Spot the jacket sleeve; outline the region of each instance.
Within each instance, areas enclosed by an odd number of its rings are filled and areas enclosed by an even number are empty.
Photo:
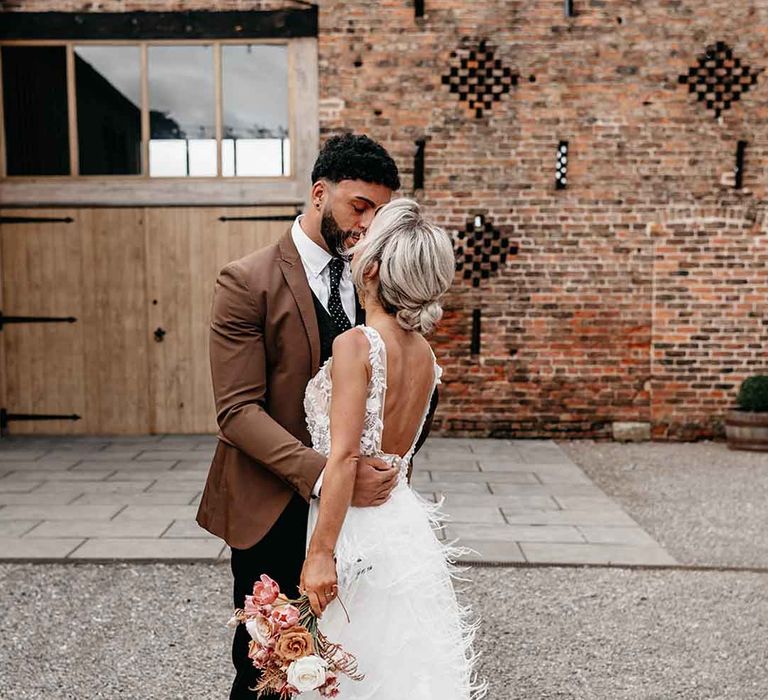
[[[266,363],[262,316],[249,291],[242,272],[235,263],[231,263],[220,272],[214,294],[210,340],[210,361],[218,424],[224,437],[244,453],[261,464],[289,485],[306,500],[310,499],[313,485],[325,465],[325,457],[304,445],[273,419],[264,409],[266,390]]]

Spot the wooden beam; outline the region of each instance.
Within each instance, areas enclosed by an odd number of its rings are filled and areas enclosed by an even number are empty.
[[[305,9],[290,9],[266,11],[220,11],[148,12],[15,12],[3,13],[0,25],[0,39],[36,39],[87,40],[131,39],[140,40],[163,39],[237,39],[318,37],[318,7],[312,6]]]

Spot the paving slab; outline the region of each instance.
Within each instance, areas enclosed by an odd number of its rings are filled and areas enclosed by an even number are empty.
[[[114,494],[134,494],[141,493],[152,485],[154,481],[146,479],[142,481],[129,481],[125,482],[111,481],[77,481],[47,482],[36,488],[36,492],[68,493],[91,493]]]
[[[656,541],[646,532],[638,526],[627,527],[588,526],[580,525],[576,527],[584,536],[587,542],[605,544],[619,544],[649,546],[651,547],[657,545]]]
[[[216,439],[211,436],[168,436],[140,438],[74,438],[34,440],[15,439],[1,450],[6,457],[0,482],[0,537],[16,540],[13,559],[23,550],[25,542],[61,539],[65,544],[57,550],[51,545],[36,545],[29,558],[66,550],[62,557],[92,559],[195,559],[217,561],[226,556],[224,544],[198,527],[195,519]],[[630,563],[673,561],[659,544],[591,480],[555,442],[548,440],[487,440],[431,438],[415,460],[413,487],[428,500],[442,500],[448,518],[439,536],[471,543],[480,560],[507,563],[558,561],[560,555],[566,564],[580,559],[601,563],[618,554]],[[532,544],[553,546],[536,549]]]
[[[53,458],[44,460],[6,460],[0,462],[0,467],[6,471],[24,471],[38,469],[42,469],[48,472],[68,470],[78,463],[78,459],[67,459]]]
[[[520,546],[527,561],[534,563],[561,564],[644,565],[652,566],[661,565],[673,565],[677,563],[675,559],[666,552],[659,545],[650,547],[629,545],[577,543],[533,542],[521,542]]]
[[[31,461],[36,460],[42,457],[46,454],[45,450],[0,449],[0,462],[15,461]]]
[[[181,461],[186,461],[199,462],[207,459],[209,467],[210,461],[213,455],[213,449],[201,451],[191,450],[146,451],[141,453],[136,459],[136,461],[165,461],[172,460],[176,462]]]
[[[52,505],[48,506],[32,505],[8,505],[0,508],[0,520],[27,520],[31,519],[48,520],[78,520],[82,519],[97,520],[109,520],[124,508],[118,505]]]
[[[426,472],[427,477],[434,482],[440,481],[448,483],[466,482],[475,483],[488,483],[521,484],[541,485],[542,481],[532,472],[519,471],[511,472],[483,472],[435,470]],[[419,478],[423,478],[425,472],[414,470],[412,484]]]
[[[0,494],[18,494],[29,493],[43,484],[43,481],[38,480],[34,481],[6,481],[0,478]]]
[[[83,543],[83,539],[57,537],[45,539],[28,539],[16,537],[1,537],[0,542],[0,559],[7,560],[34,560],[38,559],[51,560],[63,560],[79,546]]]
[[[500,508],[490,508],[482,506],[452,506],[447,515],[447,522],[454,523],[472,523],[477,524],[486,523],[491,524],[495,523],[504,524],[505,521]]]
[[[554,498],[547,496],[512,496],[487,493],[479,494],[445,493],[446,510],[450,511],[450,507],[457,506],[474,505],[494,508],[498,507],[509,509],[526,511],[533,510],[561,510]]]
[[[63,491],[51,491],[43,490],[39,488],[29,493],[0,493],[0,505],[66,505],[74,501],[80,494],[79,492]]]
[[[106,470],[81,472],[72,470],[60,471],[52,471],[45,469],[32,468],[28,469],[13,471],[0,479],[0,484],[7,484],[16,482],[31,481],[41,482],[44,481],[50,482],[67,481],[99,481],[107,479],[110,475],[116,473],[112,470]],[[141,478],[146,479],[146,475]]]
[[[171,520],[194,520],[198,509],[196,506],[184,505],[129,505],[120,512],[118,518],[126,520],[133,519],[146,519],[168,518]]]
[[[85,493],[78,496],[76,500],[72,501],[73,504],[112,505],[112,504],[136,506],[190,505],[200,491],[188,491],[170,491],[144,492],[135,494],[125,493]]]
[[[161,560],[165,561],[182,560],[216,560],[224,548],[223,543],[217,539],[212,540],[200,538],[171,538],[167,539],[137,538],[122,538],[118,539],[88,539],[76,550],[69,555],[69,559],[85,560],[89,559],[108,560]]]
[[[172,520],[122,520],[102,521],[78,520],[74,521],[59,522],[45,521],[24,535],[24,539],[39,538],[73,537],[80,538],[159,538],[171,526]]]
[[[503,524],[497,525],[492,525],[481,523],[453,523],[449,521],[445,527],[447,539],[459,538],[461,541],[465,538],[477,541],[489,540],[494,541],[510,541],[519,543],[534,542],[579,543],[586,542],[585,538],[576,527],[559,525],[536,526],[514,525]]]
[[[217,539],[216,537],[202,528],[193,520],[176,520],[171,525],[163,534],[163,538],[174,538]]]
[[[475,460],[457,459],[441,459],[437,459],[421,460],[420,459],[414,460],[414,472],[421,470],[427,470],[434,473],[445,472],[469,472],[475,474],[480,471],[479,463]]]
[[[173,467],[173,471],[178,472],[182,471],[207,473],[211,465],[211,459],[209,458],[204,460],[179,460]]]
[[[560,483],[548,484],[518,484],[498,483],[489,481],[488,484],[492,493],[498,495],[521,496],[544,496],[557,497],[561,496],[570,497],[574,496],[603,497],[603,492],[593,484],[575,483],[564,484]]]
[[[507,522],[511,524],[546,525],[600,526],[623,527],[634,527],[638,524],[627,514],[623,511],[618,509],[590,511],[536,510],[523,510],[501,507],[502,512]]]
[[[461,555],[458,559],[463,562],[481,562],[496,561],[508,563],[524,563],[526,560],[518,542],[503,540],[499,541],[489,540],[472,540],[468,538],[462,538],[459,543],[461,547],[471,550]]]
[[[0,521],[0,537],[18,537],[25,534],[38,525],[42,521],[36,520],[14,520],[10,521]]]

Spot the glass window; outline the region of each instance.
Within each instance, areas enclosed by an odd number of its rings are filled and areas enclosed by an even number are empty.
[[[6,156],[6,171],[8,175],[70,175],[67,84],[66,67],[66,49],[60,46],[46,47],[18,47],[4,46],[2,50],[3,101]]]
[[[217,147],[216,143],[213,53],[211,46],[151,46],[148,50],[149,114],[150,119],[149,176],[217,176]]]
[[[140,50],[138,46],[82,46],[74,48],[80,175],[141,174],[141,67]]]
[[[285,45],[223,45],[222,50],[222,98],[223,102],[222,149],[222,174],[226,176],[281,176],[290,174],[290,143],[288,137],[288,53]]]
[[[290,44],[233,43],[206,40],[175,43],[62,41],[57,44],[0,44],[3,102],[0,117],[4,136],[7,176],[44,176],[53,175],[234,178],[289,177],[292,173],[292,147],[289,130],[289,60]]]

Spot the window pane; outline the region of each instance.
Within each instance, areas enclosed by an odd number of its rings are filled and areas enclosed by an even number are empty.
[[[223,175],[256,176],[277,176],[290,174],[290,154],[288,120],[288,55],[286,46],[259,45],[224,45],[222,51],[223,126],[222,169]]]
[[[84,175],[141,174],[141,115],[140,52],[138,46],[125,47],[93,46],[89,47],[75,47],[75,63],[79,157],[80,173]]]
[[[153,46],[148,49],[148,67],[150,114],[149,172],[151,176],[215,176],[217,171],[215,128],[213,54],[211,46]]]
[[[70,175],[66,66],[66,53],[64,47],[2,47],[2,69],[7,175]]]

